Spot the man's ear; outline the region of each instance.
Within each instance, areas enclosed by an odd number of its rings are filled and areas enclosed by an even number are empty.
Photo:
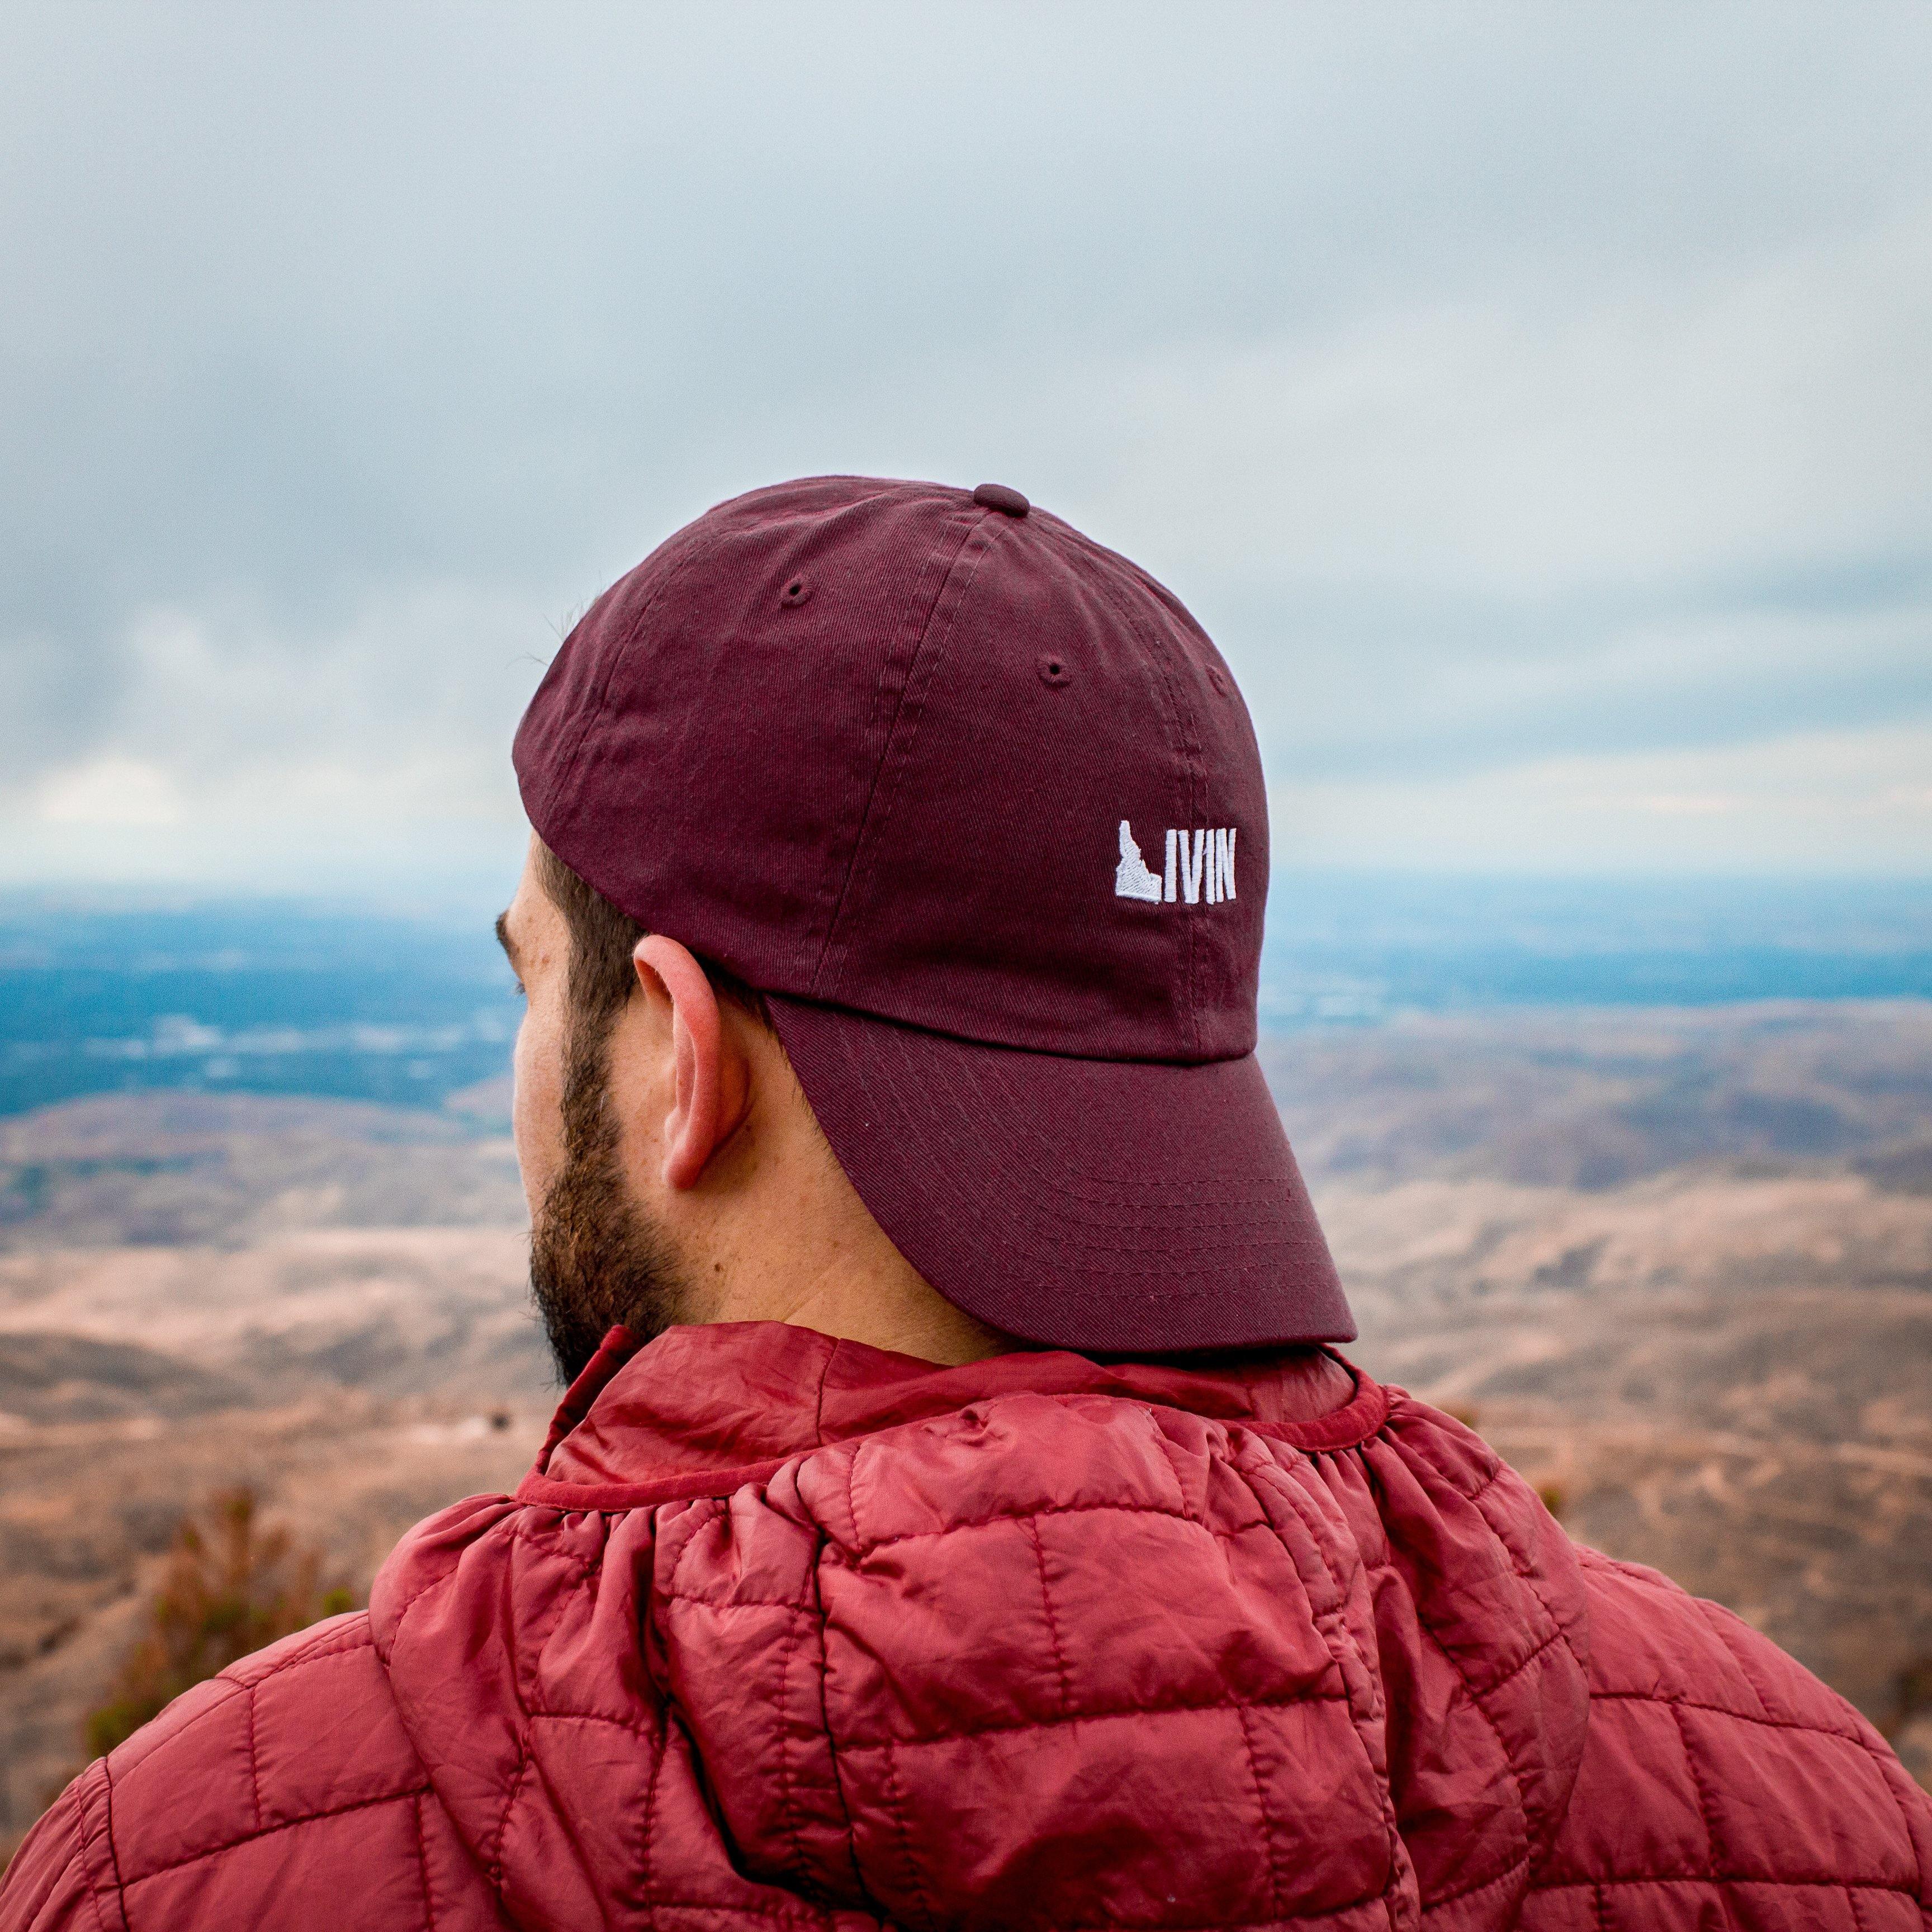
[[[674,1098],[664,1123],[664,1180],[673,1189],[687,1190],[697,1185],[716,1149],[734,1133],[749,1110],[751,1067],[732,1030],[724,1026],[715,991],[699,962],[685,946],[662,934],[652,934],[638,941],[632,956],[640,980],[656,979],[670,1001],[675,1065]]]

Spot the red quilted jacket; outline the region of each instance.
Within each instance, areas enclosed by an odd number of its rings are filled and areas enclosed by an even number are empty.
[[[1852,1710],[1735,1618],[1649,1574],[1577,1549],[1478,1437],[1430,1408],[1358,1377],[1352,1400],[1309,1422],[1306,1371],[1215,1374],[1030,1354],[944,1370],[793,1328],[676,1329],[638,1353],[611,1345],[572,1392],[544,1457],[516,1498],[472,1498],[419,1526],[382,1570],[370,1612],[319,1624],[203,1684],[74,1783],[34,1832],[0,1892],[0,1932],[170,1928],[1915,1928],[1932,1922],[1932,1806]]]

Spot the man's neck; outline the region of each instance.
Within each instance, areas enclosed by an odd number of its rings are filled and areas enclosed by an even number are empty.
[[[815,1256],[801,1255],[796,1247],[740,1255],[730,1266],[713,1262],[713,1289],[692,1297],[692,1318],[701,1322],[778,1321],[942,1365],[956,1366],[1003,1352],[1015,1346],[1011,1339],[990,1329],[939,1295],[889,1243],[868,1217],[849,1240],[833,1240]]]

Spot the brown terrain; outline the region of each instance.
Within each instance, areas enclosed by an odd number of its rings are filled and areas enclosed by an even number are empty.
[[[412,1521],[464,1494],[514,1486],[539,1443],[556,1396],[539,1333],[524,1306],[524,1205],[507,1139],[481,1137],[457,1120],[337,1102],[156,1094],[74,1102],[0,1124],[0,1850],[26,1828],[55,1782],[82,1758],[77,1725],[106,1689],[139,1624],[182,1512],[238,1484],[255,1489],[270,1516],[325,1556],[325,1576],[363,1593],[380,1558]]]
[[[1903,1004],[1442,1019],[1272,1040],[1264,1057],[1355,1301],[1365,1367],[1463,1412],[1544,1492],[1573,1533],[1731,1604],[1888,1726],[1921,1778],[1931,1778],[1932,1610],[1932,1006]],[[514,1484],[540,1440],[555,1390],[525,1297],[522,1203],[506,1142],[490,1130],[501,1094],[443,1116],[317,1101],[154,1095],[72,1102],[0,1124],[0,1846],[21,1832],[81,1753],[76,1729],[132,1640],[182,1512],[241,1482],[358,1594],[400,1531],[446,1501]]]

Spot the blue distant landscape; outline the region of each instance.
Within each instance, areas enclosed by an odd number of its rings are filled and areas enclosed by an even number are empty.
[[[100,898],[16,893],[0,899],[0,1114],[83,1095],[154,1088],[322,1096],[429,1106],[506,1070],[520,1004],[481,906],[470,918],[412,919],[317,902],[265,898],[106,903]],[[1376,1026],[1402,1014],[1520,1007],[1705,1006],[1760,1000],[1932,998],[1932,883],[1480,880],[1311,874],[1279,875],[1272,888],[1261,1004],[1266,1031]]]
[[[1263,1030],[1384,1020],[1400,1013],[1523,1006],[1704,1006],[1763,1000],[1932,998],[1932,880],[1550,880],[1282,874],[1272,883],[1260,998]]]
[[[520,1004],[488,922],[418,921],[340,907],[262,898],[108,908],[18,894],[0,901],[0,1114],[14,1114],[80,1095],[157,1088],[318,1096],[427,1106],[507,1069]]]

